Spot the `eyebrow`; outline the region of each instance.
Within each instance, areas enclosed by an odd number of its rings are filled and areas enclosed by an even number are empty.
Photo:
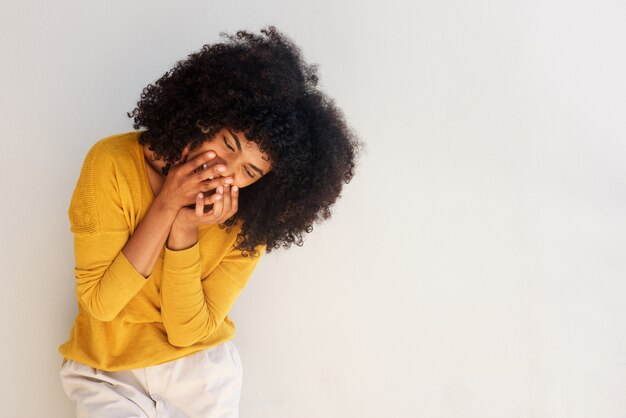
[[[237,136],[229,129],[228,130],[229,134],[230,133],[234,140],[239,151],[241,151],[242,150],[240,142]],[[248,163],[252,169],[253,169],[258,172],[262,177],[264,174],[263,170],[250,163]]]

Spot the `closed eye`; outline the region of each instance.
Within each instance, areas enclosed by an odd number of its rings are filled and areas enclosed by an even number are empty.
[[[231,151],[235,152],[235,150],[226,139],[224,135],[223,137],[223,140],[225,144]],[[254,178],[256,177],[244,166],[244,170],[245,170],[249,177]]]
[[[223,138],[225,144],[228,148],[234,152],[235,151],[233,147],[229,144],[224,135]]]

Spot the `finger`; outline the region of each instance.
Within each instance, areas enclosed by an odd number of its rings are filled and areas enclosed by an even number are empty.
[[[188,144],[183,150],[181,156],[182,157],[173,164],[176,165],[182,164],[186,162],[186,157],[188,154],[190,150],[191,144]]]
[[[230,218],[237,212],[238,208],[238,190],[236,186],[231,186],[230,189],[229,193],[230,205],[230,209],[229,211],[224,213],[223,218],[224,221]]]
[[[181,158],[182,162],[186,162],[187,160],[187,156],[189,153],[191,149],[191,144],[188,144],[185,148],[182,153],[182,157]]]
[[[230,188],[227,184],[226,186],[223,186],[223,200],[222,198],[223,204],[222,215],[220,221],[221,223],[230,217],[231,205],[231,193]]]
[[[210,165],[210,163],[204,163],[203,165],[199,166],[197,171],[194,171],[194,175],[196,176],[196,180],[199,181],[212,180],[218,177],[221,177],[226,170],[226,166],[223,164],[218,164]]]
[[[220,177],[220,178],[209,180],[208,179],[201,182],[201,190],[206,192],[207,191],[214,190],[221,185],[222,186],[232,184],[233,180],[231,177]]]
[[[210,195],[206,193],[204,193],[205,198],[204,196],[205,213],[210,212],[215,203],[223,197],[218,193],[214,193]]]
[[[208,166],[210,161],[214,159],[216,155],[212,150],[208,152],[204,152],[196,156],[182,165],[182,170],[184,174],[191,174],[197,169],[204,164]]]
[[[239,190],[237,186],[232,186],[231,189],[231,210],[232,212],[229,217],[235,214],[238,210],[238,206]]]
[[[199,193],[197,196],[196,201],[195,212],[196,216],[200,217],[203,215],[204,211],[204,197],[203,193]]]
[[[212,210],[212,214],[216,219],[220,219],[222,215],[223,207],[223,186],[219,186],[215,194],[219,196],[215,198],[218,199],[215,203]]]

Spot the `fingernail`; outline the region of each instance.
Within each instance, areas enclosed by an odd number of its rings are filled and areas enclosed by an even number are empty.
[[[235,192],[239,191],[238,190],[238,187],[236,186],[232,186],[232,190]]]
[[[227,169],[223,166],[219,166],[217,170],[221,172],[225,171]]]
[[[199,193],[197,196],[198,199],[202,199],[203,197],[203,193]]]
[[[227,178],[223,181],[226,181],[224,182],[228,184],[232,183],[233,180],[231,178]]]
[[[223,194],[223,188],[224,187],[220,186],[217,188],[217,192],[221,194],[222,192]]]
[[[207,155],[208,158],[212,158],[214,157],[214,153],[212,152],[208,152]]]

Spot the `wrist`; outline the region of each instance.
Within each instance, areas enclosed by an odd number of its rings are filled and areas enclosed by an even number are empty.
[[[168,249],[176,251],[187,249],[195,245],[198,240],[198,226],[185,226],[177,225],[175,221],[172,225],[166,244]]]
[[[169,214],[174,216],[178,213],[181,208],[166,201],[163,199],[159,193],[154,199],[152,205],[154,207],[158,210]]]
[[[174,233],[178,235],[194,235],[194,233],[197,237],[198,226],[197,225],[193,225],[183,224],[178,221],[175,219],[171,227],[171,232],[169,233]]]

